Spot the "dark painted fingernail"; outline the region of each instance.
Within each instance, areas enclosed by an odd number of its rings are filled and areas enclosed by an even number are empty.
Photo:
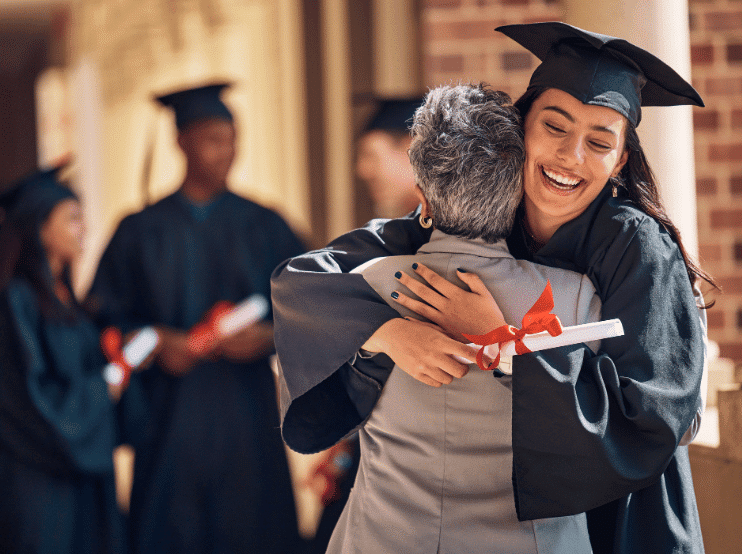
[[[467,273],[467,271],[461,268],[457,268],[457,271],[461,273]]]
[[[391,293],[391,297],[394,299],[398,299],[399,295],[400,294],[396,291],[395,291]]]
[[[415,270],[417,269],[418,265],[417,263],[413,263],[412,265],[412,269]]]
[[[402,274],[401,272],[397,271],[394,275],[394,277],[398,279],[401,278]]]

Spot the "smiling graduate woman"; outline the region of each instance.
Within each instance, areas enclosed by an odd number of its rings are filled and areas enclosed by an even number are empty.
[[[512,369],[513,500],[519,521],[586,513],[594,553],[704,552],[686,444],[699,414],[701,380],[705,361],[705,319],[699,295],[693,292],[701,280],[713,281],[687,257],[677,230],[662,209],[656,184],[636,134],[643,105],[704,104],[694,89],[661,60],[628,42],[552,22],[498,28],[542,59],[524,95],[516,103],[525,123],[524,197],[507,243],[513,257],[587,274],[602,301],[602,319],[620,318],[626,335],[605,342],[595,355],[583,344],[516,356]],[[465,347],[435,328],[400,318],[352,269],[374,257],[413,253],[430,237],[414,213],[403,219],[373,222],[334,241],[326,248],[285,262],[274,272],[272,284],[277,343],[282,369],[282,432],[288,445],[303,452],[326,448],[365,421],[380,395],[390,371],[389,358],[410,375],[433,386],[445,386],[466,373],[467,367],[454,359]],[[449,330],[470,329],[469,334],[481,334],[493,328],[492,300],[451,285],[422,266],[416,270],[433,288],[417,286],[403,273],[397,290],[399,303]],[[405,284],[427,303],[420,303],[407,296]],[[459,274],[463,282],[474,283],[476,276]],[[356,356],[363,349],[380,355]],[[487,551],[505,551],[495,543]]]

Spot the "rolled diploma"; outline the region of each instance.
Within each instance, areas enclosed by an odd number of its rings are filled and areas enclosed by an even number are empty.
[[[268,313],[269,307],[267,299],[262,294],[254,294],[249,297],[238,304],[218,321],[216,330],[219,335],[223,337],[234,334],[263,318]]]
[[[610,319],[612,320],[601,321],[573,326],[564,327],[562,333],[557,336],[551,336],[547,331],[525,336],[522,340],[523,344],[532,352],[569,345],[593,341],[620,336],[625,334],[620,319]],[[505,373],[509,375],[512,362],[512,356],[517,355],[514,341],[510,341],[503,344],[501,350],[498,344],[489,345],[485,347],[485,354],[494,359],[500,350],[501,359],[499,368]],[[472,363],[467,360],[457,357],[458,361],[465,363]],[[471,347],[478,348],[478,346],[470,343]]]
[[[153,352],[159,342],[159,336],[153,327],[146,326],[138,331],[135,335],[123,348],[123,357],[125,361],[130,367],[135,368],[142,364],[147,357]],[[124,370],[115,363],[108,363],[103,370],[103,376],[106,382],[110,384],[116,385],[120,384],[124,376]]]

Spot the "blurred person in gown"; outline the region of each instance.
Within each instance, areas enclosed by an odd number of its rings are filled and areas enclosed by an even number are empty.
[[[75,554],[124,552],[124,528],[116,503],[112,456],[117,437],[113,401],[119,397],[121,386],[106,385],[101,373],[106,361],[100,348],[97,330],[78,305],[70,284],[70,266],[81,253],[84,230],[80,204],[75,194],[57,179],[57,169],[35,173],[12,187],[0,197],[3,215],[0,230],[0,412],[0,552]]]
[[[407,153],[411,142],[409,128],[415,111],[422,102],[422,97],[401,99],[383,100],[378,110],[362,133],[357,142],[356,175],[367,184],[373,205],[375,217],[397,217],[408,213],[418,207],[419,201],[414,191],[415,183],[414,177]]]
[[[133,446],[136,454],[129,518],[131,552],[294,553],[303,547],[298,532],[294,500],[288,465],[279,429],[274,378],[268,360],[274,349],[271,314],[230,338],[215,340],[202,355],[189,348],[188,334],[220,300],[236,303],[256,293],[268,298],[270,273],[279,262],[303,251],[303,246],[279,214],[228,191],[227,176],[235,157],[237,129],[231,113],[220,97],[224,83],[179,91],[156,99],[164,106],[174,109],[179,145],[187,161],[186,177],[176,192],[122,220],[103,255],[86,303],[101,325],[118,325],[124,332],[141,325],[154,325],[161,337],[161,348],[152,368],[135,376],[120,405],[124,440]]]

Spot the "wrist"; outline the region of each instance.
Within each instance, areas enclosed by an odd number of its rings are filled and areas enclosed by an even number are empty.
[[[388,353],[388,347],[393,337],[397,336],[399,328],[409,322],[402,318],[393,318],[380,326],[362,346],[361,349],[373,353]]]

